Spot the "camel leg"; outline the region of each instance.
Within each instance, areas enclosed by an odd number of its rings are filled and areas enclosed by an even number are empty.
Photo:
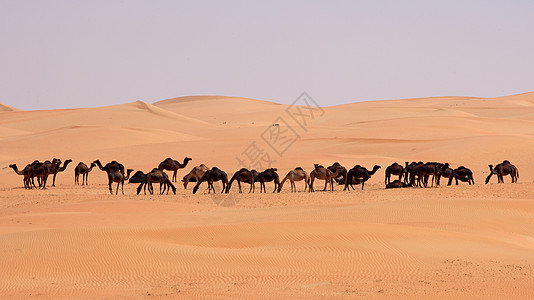
[[[55,183],[56,175],[58,174],[54,174],[53,177],[53,185],[51,186],[55,187]]]
[[[273,193],[275,193],[277,189],[277,184],[279,187],[279,182],[278,184],[275,180]]]
[[[324,191],[326,191],[328,183],[328,179],[325,179],[325,186],[323,190]]]
[[[452,184],[452,180],[454,176],[451,176],[449,179],[448,184],[446,185],[450,186]],[[458,185],[458,180],[456,177],[456,185]]]

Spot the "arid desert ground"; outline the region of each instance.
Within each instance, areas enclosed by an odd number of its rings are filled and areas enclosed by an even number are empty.
[[[320,108],[302,98],[293,106],[242,98],[207,96],[184,97],[149,103],[139,101],[126,104],[94,108],[38,111],[23,111],[0,104],[0,296],[12,299],[34,298],[38,299],[221,298],[303,299],[318,298],[466,298],[473,299],[534,298],[534,92],[497,98],[447,97],[363,102]],[[81,161],[89,164],[98,158],[104,164],[115,159],[129,168],[148,172],[168,156],[180,161],[187,156],[194,159],[177,173],[179,180],[196,165],[216,166],[231,175],[245,163],[276,167],[281,177],[298,165],[310,173],[314,163],[329,165],[337,161],[349,169],[358,164],[371,168],[376,164],[383,167],[367,182],[364,190],[346,191],[339,185],[334,192],[322,192],[323,182],[316,182],[316,193],[303,192],[304,182],[296,182],[299,192],[291,193],[287,183],[281,193],[272,193],[273,183],[267,183],[267,193],[239,194],[235,185],[229,194],[208,194],[205,183],[194,196],[191,183],[186,189],[177,181],[177,195],[135,195],[137,184],[124,184],[125,195],[109,195],[106,173],[95,168],[89,175],[89,186],[74,185],[74,167]],[[475,185],[465,184],[427,188],[384,189],[384,169],[395,161],[403,165],[407,161],[436,161],[467,166],[474,172]],[[24,190],[22,177],[7,166],[14,163],[21,167],[37,159],[42,161],[54,158],[74,160],[64,172],[57,174],[56,185],[45,190]],[[489,167],[507,159],[519,168],[519,182],[498,184],[496,176],[484,185]],[[222,184],[214,183],[219,193]]]

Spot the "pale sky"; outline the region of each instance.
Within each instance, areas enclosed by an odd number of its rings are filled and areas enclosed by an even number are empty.
[[[289,104],[305,90],[320,104],[326,106],[359,101],[450,95],[492,97],[534,91],[534,0],[489,1],[250,1],[172,1],[0,0],[0,102],[25,110],[88,107],[118,104],[139,100],[151,103],[168,98],[192,95],[221,95],[246,97]]]

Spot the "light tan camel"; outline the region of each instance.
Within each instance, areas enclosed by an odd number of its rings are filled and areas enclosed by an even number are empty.
[[[289,180],[291,185],[291,192],[295,192],[297,191],[295,183],[295,181],[300,181],[304,180],[305,181],[305,185],[304,191],[306,191],[309,179],[307,172],[305,171],[300,167],[297,167],[293,170],[289,171],[282,181],[281,182],[278,189],[278,192],[280,192],[286,180]]]
[[[193,182],[198,182],[205,172],[209,170],[209,169],[206,165],[202,164],[201,165],[194,167],[188,174],[184,176],[182,181],[183,181],[184,188],[187,189],[187,186],[190,181]]]
[[[336,178],[340,173],[342,171],[341,168],[337,168],[336,172],[332,172],[332,171],[326,168],[321,165],[315,164],[315,168],[311,173],[310,171],[309,188],[309,192],[314,192],[313,184],[315,179],[316,178],[321,180],[325,180],[325,186],[323,190],[324,191],[326,191],[328,183],[330,183],[332,192],[334,190],[333,185],[333,178]]]

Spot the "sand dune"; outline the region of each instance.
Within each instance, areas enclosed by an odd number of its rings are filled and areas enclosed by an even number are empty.
[[[498,98],[442,97],[364,102],[322,108],[302,126],[287,113],[295,107],[270,102],[236,97],[202,96],[174,98],[150,104],[141,102],[95,108],[41,111],[20,111],[0,104],[0,268],[0,290],[5,298],[269,298],[531,298],[534,273],[534,178],[532,150],[534,146],[534,92]],[[334,192],[321,192],[324,181],[315,182],[316,193],[303,193],[304,182],[296,182],[299,193],[290,193],[288,182],[280,194],[238,194],[234,184],[229,194],[209,194],[203,184],[196,195],[176,182],[177,195],[135,195],[136,184],[125,184],[125,196],[108,195],[106,173],[95,168],[89,175],[89,186],[74,186],[73,168],[79,162],[120,160],[127,168],[148,171],[168,156],[180,160],[187,155],[194,159],[178,175],[179,179],[198,163],[223,168],[230,176],[241,167],[237,160],[253,142],[272,157],[281,177],[298,165],[310,172],[314,163],[329,165],[336,161],[349,168],[358,163],[370,168],[376,163],[382,166],[362,190],[343,192],[339,185]],[[473,170],[476,184],[390,190],[384,189],[384,170],[390,163],[414,160],[449,162],[453,166],[465,165]],[[65,172],[57,174],[56,185],[45,190],[24,190],[21,177],[7,166],[15,162],[21,168],[35,159],[44,160],[56,157],[75,160]],[[482,184],[488,173],[488,164],[497,164],[507,158],[521,170],[518,184],[500,183]],[[280,130],[299,136],[280,156],[277,141],[266,138]],[[272,192],[273,183],[267,183],[267,191]]]

